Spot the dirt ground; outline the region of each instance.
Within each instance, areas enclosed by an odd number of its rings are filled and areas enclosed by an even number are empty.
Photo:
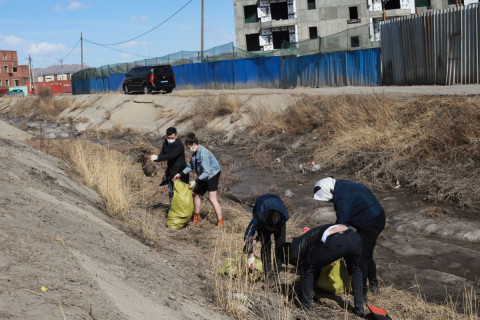
[[[28,138],[28,134],[0,121],[0,293],[0,318],[15,319],[229,319],[215,308],[206,289],[206,277],[191,274],[188,253],[172,241],[155,250],[133,238],[114,220],[105,216],[102,201],[97,193],[72,179],[72,170],[66,163],[26,146],[21,141]],[[400,189],[377,194],[387,213],[387,227],[379,240],[376,255],[382,285],[393,285],[397,288],[422,293],[431,301],[444,302],[446,292],[454,296],[466,288],[474,288],[480,300],[480,252],[478,246],[480,239],[480,218],[476,211],[450,207],[458,214],[439,218],[424,213],[425,205],[421,195],[411,194]],[[176,121],[186,115],[204,90],[177,91],[170,95],[131,95],[115,94],[62,97],[61,101],[74,98],[76,104],[66,109],[59,117],[76,119],[73,129],[67,121],[50,123],[11,118],[9,122],[35,135],[40,133],[47,138],[64,138],[74,133],[133,128],[152,140],[162,135],[168,126],[175,125],[181,131],[187,131],[192,123]],[[238,163],[235,173],[242,177],[240,183],[231,186],[229,192],[250,205],[254,195],[272,189],[283,194],[287,189],[293,192],[293,209],[303,213],[304,223],[309,226],[333,222],[334,213],[330,205],[311,201],[311,185],[322,176],[314,173],[303,177],[304,183],[295,183],[280,174],[276,175],[267,170],[256,168],[233,147],[227,146],[222,153],[225,161],[232,159]],[[239,90],[237,98],[246,107],[264,106],[282,109],[304,94],[325,94],[372,93],[403,96],[430,94],[478,94],[480,86],[454,86],[448,87],[431,87],[331,88],[284,90]],[[249,117],[243,113],[237,120],[229,116],[214,120],[209,127],[225,129],[228,135],[246,129]],[[0,112],[14,109],[18,101],[5,99],[0,102]],[[207,91],[211,95],[234,92],[227,91]]]

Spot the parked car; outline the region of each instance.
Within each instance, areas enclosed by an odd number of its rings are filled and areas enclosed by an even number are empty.
[[[175,77],[171,65],[164,65],[162,66],[149,66],[132,68],[126,75],[122,85],[123,90],[127,94],[133,92],[144,92],[145,94],[150,93],[153,91],[166,91],[167,93],[171,93],[175,87]]]
[[[19,89],[14,89],[4,94],[7,96],[15,96],[24,97],[24,93],[23,90]]]

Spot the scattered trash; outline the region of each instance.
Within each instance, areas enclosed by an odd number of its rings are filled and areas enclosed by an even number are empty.
[[[371,312],[372,316],[373,319],[378,320],[392,320],[392,319],[388,314],[385,309],[367,304],[367,306]]]
[[[320,170],[321,166],[312,161],[312,166],[311,170],[312,172],[316,172]]]
[[[399,184],[399,180],[396,181],[396,186],[393,188],[398,189],[402,188],[401,187],[400,182]]]
[[[49,290],[45,287],[43,285],[41,288],[41,291],[45,292]]]
[[[309,227],[304,227],[303,229],[303,233],[305,233],[311,230],[310,229]]]
[[[291,190],[287,189],[285,192],[285,196],[288,197],[292,197],[294,194]]]
[[[301,174],[305,174],[305,171],[302,164],[299,165],[300,171],[303,173]]]
[[[280,158],[276,158],[275,161],[275,162],[279,162],[277,163],[281,162],[281,159]]]

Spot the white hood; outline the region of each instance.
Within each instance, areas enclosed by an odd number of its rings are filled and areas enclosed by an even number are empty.
[[[328,177],[318,181],[315,183],[314,194],[313,198],[316,200],[324,201],[328,201],[332,199],[333,197],[333,192],[335,185],[336,180],[334,178]]]

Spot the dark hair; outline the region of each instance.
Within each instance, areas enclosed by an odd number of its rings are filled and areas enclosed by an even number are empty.
[[[169,127],[168,129],[167,127],[166,134],[168,136],[174,134],[176,135],[177,133],[177,129],[174,127]]]
[[[269,209],[264,215],[263,224],[264,227],[270,231],[279,231],[283,224],[283,215],[278,211],[273,209]]]
[[[189,132],[191,133],[188,133],[184,143],[185,143],[186,147],[187,146],[195,144],[199,145],[198,144],[198,140],[193,132]]]

